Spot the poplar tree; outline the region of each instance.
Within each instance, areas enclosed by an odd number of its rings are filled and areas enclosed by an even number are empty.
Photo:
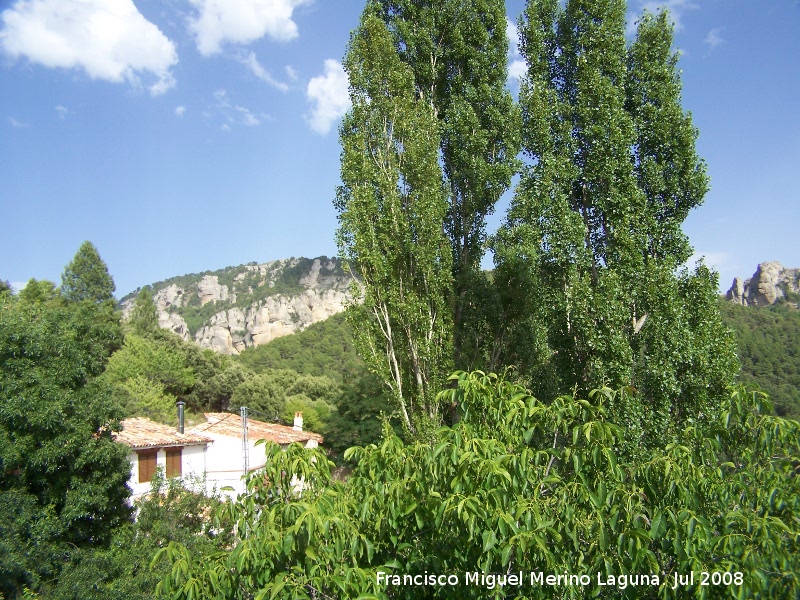
[[[520,24],[522,53],[529,66],[520,94],[523,122],[523,145],[527,163],[505,224],[496,240],[497,282],[504,288],[508,314],[513,315],[502,352],[506,362],[517,365],[536,393],[546,398],[575,387],[581,393],[603,385],[631,385],[636,397],[621,401],[616,408],[629,424],[631,448],[663,435],[672,425],[694,417],[708,417],[737,370],[731,337],[721,323],[716,303],[716,275],[702,265],[693,272],[680,268],[692,252],[681,225],[691,209],[700,205],[708,185],[705,165],[695,152],[697,131],[681,105],[681,86],[667,13],[642,17],[634,43],[625,44],[625,0],[569,0],[563,8],[556,0],[530,0]]]
[[[451,254],[442,227],[447,210],[445,190],[438,161],[439,134],[432,106],[416,96],[412,70],[400,60],[387,27],[369,4],[350,42],[344,65],[349,77],[352,106],[341,127],[342,160],[340,185],[335,203],[339,216],[338,244],[341,255],[358,276],[361,286],[353,286],[363,302],[351,308],[349,317],[355,331],[357,348],[374,372],[387,384],[397,402],[403,422],[410,432],[418,432],[420,423],[439,421],[439,408],[434,396],[443,384],[452,364],[450,355],[452,327],[448,298],[451,287]]]
[[[480,269],[487,244],[486,221],[516,170],[519,145],[519,115],[506,85],[507,46],[505,5],[501,0],[444,1],[374,0],[367,3],[360,29],[354,34],[346,62],[354,105],[342,128],[342,187],[336,201],[340,216],[339,248],[365,286],[365,310],[373,310],[373,320],[365,319],[358,308],[352,315],[360,353],[397,397],[404,422],[413,431],[413,413],[423,414],[434,423],[442,418],[430,391],[452,367],[486,366],[496,319],[491,281]],[[397,199],[405,213],[382,205],[398,193],[376,183],[376,172],[411,201]],[[357,201],[362,184],[374,190],[369,204]],[[366,168],[354,164],[364,152],[373,157]],[[420,136],[419,149],[408,144],[409,140]]]
[[[437,120],[440,162],[447,195],[448,208],[443,223],[451,248],[453,281],[450,293],[454,326],[453,359],[458,368],[486,367],[486,349],[491,345],[494,298],[491,284],[481,269],[487,241],[486,218],[493,213],[498,199],[508,188],[518,165],[516,158],[519,151],[519,112],[506,85],[508,45],[505,2],[501,0],[378,0],[380,14],[390,31],[401,61],[411,68],[415,95],[429,104]]]

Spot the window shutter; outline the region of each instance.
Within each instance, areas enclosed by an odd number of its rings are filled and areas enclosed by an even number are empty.
[[[157,458],[157,449],[147,450],[137,452],[138,456],[138,461],[139,483],[149,483],[152,479],[156,472]]]
[[[166,475],[168,478],[175,477],[182,477],[182,447],[174,447],[172,448],[166,448]]]

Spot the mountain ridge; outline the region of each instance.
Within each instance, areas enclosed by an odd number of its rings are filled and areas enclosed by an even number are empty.
[[[341,260],[335,257],[320,256],[312,259],[301,257],[227,267],[213,271],[177,276],[149,285],[157,309],[159,326],[172,331],[184,339],[194,341],[204,348],[210,348],[223,354],[238,354],[246,348],[258,346],[279,337],[300,331],[343,310],[351,298],[350,286],[354,279],[344,270]],[[123,317],[127,318],[138,293],[138,289],[120,300]]]

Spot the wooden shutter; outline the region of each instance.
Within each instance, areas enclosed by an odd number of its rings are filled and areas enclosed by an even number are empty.
[[[171,448],[166,448],[166,475],[168,478],[175,477],[182,477],[182,447],[173,447]]]
[[[149,483],[152,479],[156,472],[157,458],[157,449],[150,450],[145,450],[137,452],[138,456],[138,461],[139,483]]]

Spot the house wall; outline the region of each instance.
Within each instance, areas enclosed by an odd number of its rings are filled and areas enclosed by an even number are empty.
[[[237,495],[245,491],[245,486],[242,478],[244,471],[244,462],[241,438],[218,434],[211,430],[202,432],[207,437],[215,440],[208,448],[207,454],[206,473],[207,488],[210,493],[214,488],[228,498],[235,499]],[[255,446],[257,439],[248,438],[249,451],[248,462],[248,468],[250,472],[264,467],[266,462],[264,444]],[[314,440],[308,440],[304,447],[309,448],[316,448],[319,444]],[[234,491],[221,491],[222,487],[231,487]]]
[[[196,477],[203,479],[206,470],[206,445],[201,445],[182,446],[181,467],[181,478]],[[139,483],[139,461],[137,452],[131,451],[129,458],[131,465],[131,476],[127,485],[132,490],[131,499],[133,501],[150,492],[151,488],[150,482]],[[157,450],[157,466],[166,472],[166,451],[163,447]]]
[[[207,461],[206,479],[209,492],[214,488],[229,498],[234,498],[245,491],[244,481],[242,479],[244,472],[244,461],[241,437],[221,435],[211,431],[206,431],[202,434],[214,440],[208,450]],[[250,472],[265,467],[266,458],[263,445],[255,446],[256,440],[248,440],[248,468]],[[233,487],[233,491],[221,491],[221,487]]]

